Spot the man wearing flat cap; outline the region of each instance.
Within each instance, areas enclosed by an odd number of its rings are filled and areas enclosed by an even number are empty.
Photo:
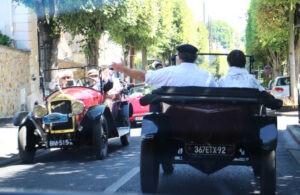
[[[152,63],[152,67],[156,70],[163,68],[163,65],[161,61],[160,60],[156,60]]]
[[[197,57],[198,49],[190,44],[184,44],[177,47],[178,55],[180,64],[176,66],[171,66],[161,69],[155,71],[151,70],[146,71],[127,68],[123,62],[115,63],[111,64],[115,70],[125,74],[131,77],[139,80],[144,81],[149,85],[153,86],[154,88],[158,88],[162,86],[194,86],[211,87],[215,87],[216,85],[214,78],[209,72],[199,67],[194,63]]]

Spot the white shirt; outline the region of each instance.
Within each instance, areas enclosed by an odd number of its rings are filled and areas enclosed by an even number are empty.
[[[153,71],[147,71],[146,75],[145,76],[145,82],[149,85],[153,86],[155,89],[160,87],[163,86],[193,86],[212,87],[216,87],[216,84],[213,76],[208,71],[204,70],[199,67],[194,63],[188,63],[184,62],[179,65],[167,67]]]
[[[249,72],[244,68],[237,67],[231,66],[228,71],[227,75],[221,77],[217,83],[219,87],[229,87],[248,88],[256,88],[260,90],[261,91],[265,90],[264,89],[256,79],[253,75],[249,74]]]
[[[113,88],[108,91],[108,94],[111,95],[119,94],[122,90],[123,88],[121,83],[119,79],[119,78],[112,76],[111,80],[113,83]]]

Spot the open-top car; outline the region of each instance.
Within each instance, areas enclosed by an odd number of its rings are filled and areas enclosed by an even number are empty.
[[[145,85],[145,83],[137,83],[139,84],[135,84],[132,88],[131,87],[128,94],[125,100],[131,103],[133,108],[133,113],[131,117],[130,118],[131,125],[134,126],[141,123],[142,119],[144,115],[149,113],[149,105],[143,106],[139,103],[140,98],[151,91],[150,86]]]
[[[122,145],[129,145],[130,127],[129,119],[132,114],[132,107],[129,102],[118,100],[113,102],[111,108],[104,104],[106,91],[112,87],[102,82],[101,71],[99,68],[99,83],[93,82],[91,78],[85,78],[86,72],[89,67],[81,67],[79,68],[73,67],[72,70],[78,70],[83,72],[78,77],[74,76],[74,81],[69,80],[65,86],[52,86],[52,92],[44,97],[44,101],[40,104],[35,105],[33,111],[29,112],[22,112],[17,114],[14,118],[14,124],[19,127],[18,140],[19,155],[23,163],[30,163],[34,161],[35,152],[39,149],[62,148],[77,148],[84,145],[91,146],[97,159],[105,159],[108,149],[108,138],[120,137]],[[99,85],[99,90],[94,89],[91,83]],[[64,71],[62,70],[54,70],[57,71]]]
[[[276,190],[276,154],[277,138],[278,134],[276,117],[264,115],[263,109],[265,107],[273,109],[279,109],[282,105],[282,101],[275,98],[267,92],[251,88],[225,88],[193,87],[174,87],[170,86],[160,88],[155,90],[141,98],[140,103],[157,109],[151,114],[144,116],[142,123],[142,136],[140,166],[140,181],[142,193],[156,193],[159,181],[159,168],[161,164],[164,174],[172,174],[174,170],[173,164],[187,164],[207,174],[212,174],[221,169],[229,165],[252,166],[254,175],[260,177],[260,189],[262,194],[275,194]]]

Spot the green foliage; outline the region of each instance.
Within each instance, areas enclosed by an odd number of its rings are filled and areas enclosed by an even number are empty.
[[[261,69],[264,65],[268,64],[272,64],[274,60],[277,60],[282,63],[282,62],[286,61],[287,54],[288,38],[288,18],[287,13],[288,5],[288,1],[268,1],[252,0],[250,6],[248,14],[248,23],[246,31],[246,47],[247,53],[251,53],[255,56],[256,62],[255,62],[257,69]]]
[[[195,21],[191,11],[186,4],[185,0],[176,0],[172,1],[166,0],[90,0],[69,0],[59,1],[37,0],[14,0],[34,9],[39,18],[49,21],[50,17],[55,24],[51,30],[57,33],[61,31],[69,32],[72,36],[81,35],[82,39],[80,42],[82,48],[87,58],[90,59],[98,52],[99,47],[98,42],[103,32],[107,31],[111,39],[122,46],[125,50],[133,46],[137,51],[145,48],[155,56],[165,60],[169,58],[171,54],[175,53],[176,46],[183,43],[189,43],[194,45],[203,52],[208,51],[208,32],[203,24]],[[58,12],[57,17],[53,17],[53,7],[55,1]],[[46,5],[42,8],[36,5]]]
[[[98,51],[99,47],[98,42],[103,32],[107,29],[109,24],[114,22],[115,18],[115,15],[120,4],[120,1],[105,1],[105,3],[101,0],[91,0],[87,1],[79,0],[66,0],[64,1],[59,1],[58,7],[59,13],[59,22],[61,25],[63,31],[70,32],[73,37],[77,35],[82,35],[83,39],[80,43],[83,50],[88,60],[91,60]]]
[[[1,33],[1,30],[0,33],[0,45],[11,46],[13,40],[9,38],[11,37],[8,37],[8,36]]]
[[[157,0],[153,1],[149,0],[125,0],[122,4],[118,9],[118,19],[109,25],[109,30],[111,39],[122,45],[125,48],[131,46],[138,50],[142,49],[143,47],[147,47],[152,45],[157,41],[157,33],[159,26],[158,17],[159,13],[158,11]]]
[[[215,55],[199,55],[196,61],[197,65],[204,69],[209,71],[211,73],[216,77],[224,76],[227,73],[228,69],[227,56],[219,55],[221,56]],[[212,53],[220,53],[220,51],[212,51]]]
[[[220,20],[213,20],[211,26],[211,36],[212,42],[220,44],[223,48],[228,49],[233,48],[234,42],[233,38],[235,33],[234,29],[225,22]]]
[[[176,53],[175,47],[179,45],[185,43],[189,43],[194,45],[203,52],[208,50],[208,33],[204,25],[200,23],[195,21],[191,11],[186,4],[186,2],[182,0],[168,1],[170,0],[161,0],[158,5],[160,14],[159,15],[159,23],[160,27],[157,34],[159,41],[151,47],[152,55],[161,59],[166,60],[171,56],[169,55]]]

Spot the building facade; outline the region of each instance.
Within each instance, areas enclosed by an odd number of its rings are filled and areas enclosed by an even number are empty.
[[[35,16],[32,11],[21,5],[14,4],[12,0],[1,0],[0,17],[1,17],[0,28],[1,33],[6,35],[13,39],[12,47],[0,46],[0,118],[10,118],[19,111],[32,110],[35,101],[39,102],[42,101],[42,96],[41,91],[39,88],[39,76],[38,53],[37,30],[37,24]]]

